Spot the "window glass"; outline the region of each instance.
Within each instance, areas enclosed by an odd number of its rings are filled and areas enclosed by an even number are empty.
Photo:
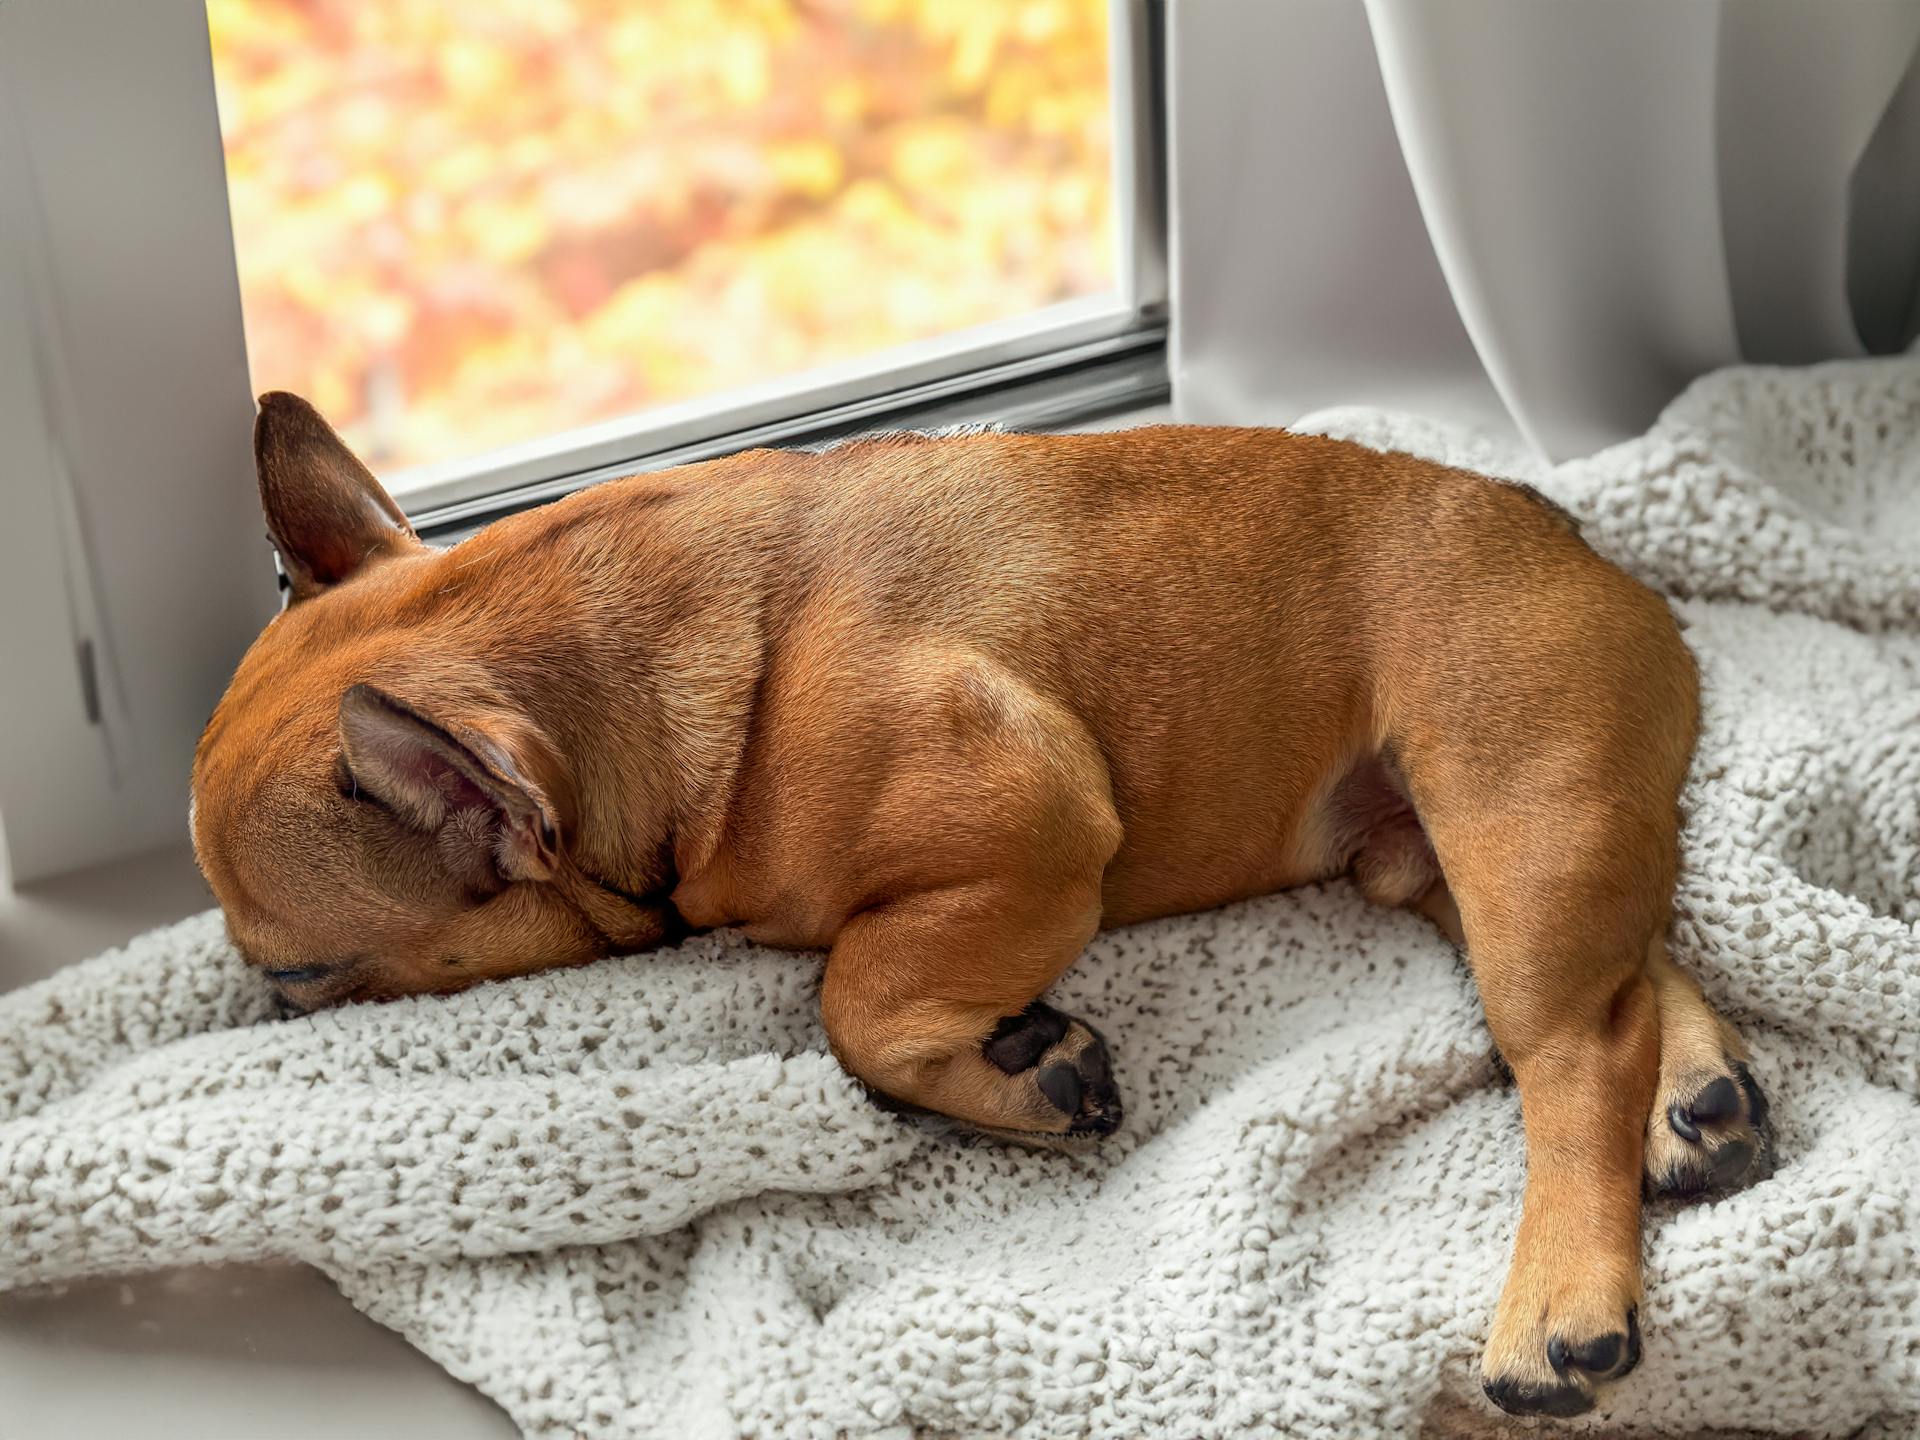
[[[458,457],[1019,315],[1115,286],[1106,0],[352,0],[211,0],[208,12],[248,345],[255,386],[308,395],[382,472]]]

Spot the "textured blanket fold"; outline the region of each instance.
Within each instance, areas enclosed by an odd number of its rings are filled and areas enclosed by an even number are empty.
[[[209,913],[0,999],[0,1289],[181,1262],[281,1255],[320,1265],[355,1304],[498,1401],[530,1437],[874,1436],[924,1432],[1059,1437],[1373,1436],[1508,1426],[1479,1396],[1473,1370],[1511,1245],[1524,1173],[1516,1097],[1503,1081],[1465,967],[1421,920],[1370,908],[1342,882],[1102,935],[1056,989],[1111,1040],[1130,1115],[1121,1134],[1086,1152],[1024,1150],[881,1112],[828,1058],[815,1013],[818,960],[760,950],[732,936],[472,991],[275,1022]],[[1529,481],[1576,514],[1593,545],[1674,598],[1706,677],[1706,728],[1690,785],[1674,952],[1748,1038],[1774,1107],[1781,1164],[1767,1181],[1717,1203],[1649,1212],[1644,1363],[1580,1427],[1646,1434],[1920,1435],[1920,360],[1903,359],[1707,377],[1638,441],[1552,469],[1467,432],[1368,411],[1324,412],[1312,427]]]

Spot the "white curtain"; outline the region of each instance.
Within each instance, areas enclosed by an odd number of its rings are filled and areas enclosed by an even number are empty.
[[[1906,349],[1920,329],[1920,6],[1905,0],[1445,0],[1173,0],[1169,13],[1175,406],[1183,420],[1284,424],[1321,405],[1358,401],[1503,420],[1551,458],[1585,453],[1638,433],[1692,376],[1735,361],[1794,363]]]

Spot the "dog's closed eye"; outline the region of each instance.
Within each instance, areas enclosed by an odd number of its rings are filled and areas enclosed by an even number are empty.
[[[338,967],[328,966],[311,966],[290,968],[266,969],[261,972],[265,978],[276,984],[309,984],[324,978],[334,973]]]

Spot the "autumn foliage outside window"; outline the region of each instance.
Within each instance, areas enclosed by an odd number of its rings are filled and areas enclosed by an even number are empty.
[[[455,457],[963,329],[1114,286],[1106,0],[377,0],[213,0],[207,7],[254,384],[308,394],[383,471]]]

